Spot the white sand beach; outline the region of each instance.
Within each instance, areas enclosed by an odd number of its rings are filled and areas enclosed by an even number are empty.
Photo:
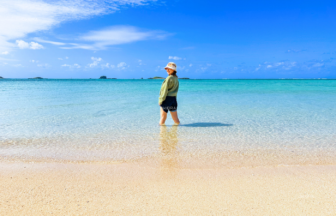
[[[93,164],[51,163],[2,163],[0,165],[0,188],[1,192],[0,215],[160,215],[336,215],[336,207],[334,203],[336,199],[336,166],[332,165],[310,166],[282,166],[247,168],[225,169],[178,169],[167,166],[148,166],[137,163]]]

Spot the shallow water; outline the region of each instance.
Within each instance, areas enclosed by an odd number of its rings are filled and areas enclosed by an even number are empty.
[[[170,116],[166,122],[167,127],[158,126],[159,116],[158,95],[162,80],[6,80],[0,80],[0,156],[2,160],[47,160],[89,162],[102,161],[107,162],[137,160],[175,160],[186,167],[191,165],[194,158],[204,164],[222,166],[239,166],[251,164],[257,165],[302,164],[334,163],[336,148],[336,80],[180,80],[180,87],[178,95],[178,114],[182,125],[174,127]]]

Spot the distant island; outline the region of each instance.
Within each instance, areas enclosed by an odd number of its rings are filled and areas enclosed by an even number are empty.
[[[0,79],[4,79],[4,78],[0,76]]]
[[[106,76],[102,76],[98,79],[118,79],[116,78],[107,78]],[[91,79],[91,78],[90,77],[90,79]]]
[[[35,77],[33,78],[27,78],[30,79],[44,79],[41,77]]]
[[[166,78],[156,76],[152,78],[147,78],[150,79],[164,79]],[[180,79],[190,79],[188,78],[184,78],[186,77],[182,78],[177,78]]]
[[[152,78],[147,78],[150,79],[164,79],[166,78],[156,76]]]

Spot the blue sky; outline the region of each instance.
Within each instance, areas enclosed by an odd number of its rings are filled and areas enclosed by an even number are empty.
[[[106,1],[84,0],[67,1],[63,0],[16,0],[12,1],[0,0],[0,76],[11,78],[23,78],[39,76],[49,78],[96,78],[102,75],[118,78],[146,78],[156,76],[166,76],[164,66],[170,61],[177,63],[178,77],[203,78],[336,78],[336,3],[328,1],[206,1],[174,0],[170,1],[138,0],[110,0]]]

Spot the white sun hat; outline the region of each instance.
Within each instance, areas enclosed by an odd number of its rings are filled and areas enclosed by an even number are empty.
[[[165,68],[165,69],[168,68],[172,69],[176,71],[177,66],[176,65],[174,62],[169,62]]]

